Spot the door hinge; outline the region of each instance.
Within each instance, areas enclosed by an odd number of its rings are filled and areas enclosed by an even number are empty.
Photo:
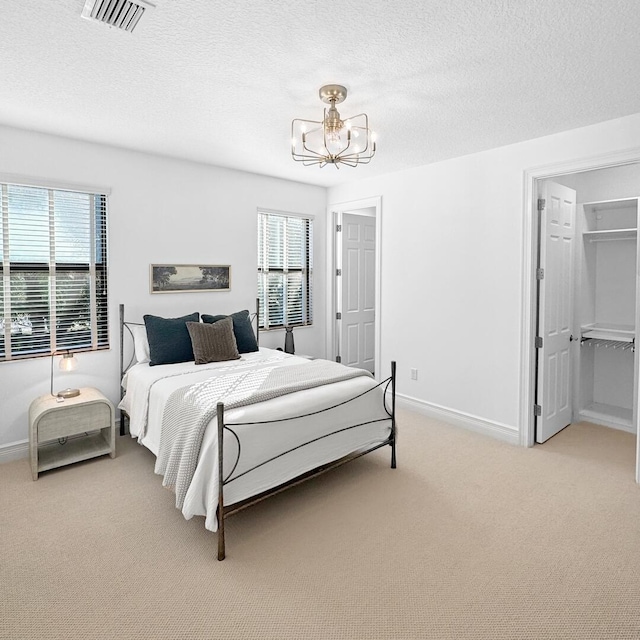
[[[336,359],[335,359],[337,363],[341,363],[341,356],[340,355],[336,356]]]
[[[342,226],[343,225],[339,224],[337,225],[336,226],[336,232],[341,232],[342,230]]]
[[[542,414],[542,409],[541,405],[535,404],[534,407],[534,414],[536,417],[540,417]]]
[[[537,280],[541,280],[544,279],[544,269],[542,268],[538,268],[536,271],[536,276]]]
[[[342,315],[341,312],[337,312],[336,314],[336,318],[337,320],[341,320],[342,319]]]
[[[336,269],[336,276],[341,276],[342,274],[342,270],[340,269]]]
[[[539,336],[536,336],[535,339],[535,347],[538,348],[542,348],[543,346],[543,338]]]
[[[542,198],[539,198],[537,202],[537,205],[538,211],[541,211],[545,209],[546,205],[546,199]]]

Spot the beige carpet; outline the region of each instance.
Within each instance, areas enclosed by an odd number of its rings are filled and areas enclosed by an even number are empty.
[[[117,459],[103,458],[43,474],[33,483],[26,459],[0,466],[0,638],[271,639],[488,639],[640,639],[640,488],[634,482],[634,436],[591,425],[573,425],[544,445],[525,450],[402,411],[397,471],[388,468],[388,450],[377,452],[228,519],[228,558],[217,563],[215,535],[205,531],[201,517],[186,522],[153,472],[153,456],[128,438],[119,438]]]

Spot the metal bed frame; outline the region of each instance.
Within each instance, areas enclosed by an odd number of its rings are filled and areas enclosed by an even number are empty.
[[[396,469],[396,443],[397,435],[396,412],[396,361],[391,361],[391,375],[370,389],[347,400],[318,411],[283,419],[237,423],[225,423],[223,402],[217,403],[218,475],[218,503],[217,510],[218,528],[217,535],[218,547],[217,560],[224,560],[226,554],[225,541],[225,519],[231,515],[274,495],[385,446],[391,446],[391,468]],[[363,422],[338,429],[293,447],[234,476],[240,460],[242,449],[240,438],[232,427],[251,425],[276,423],[321,414],[353,401],[379,388],[383,387],[383,407],[388,417],[372,421]],[[380,442],[310,470],[295,478],[273,488],[234,504],[225,506],[223,493],[225,486],[260,467],[301,448],[328,437],[362,426],[389,420],[391,424],[389,437]],[[129,326],[142,324],[124,321],[124,305],[120,304],[120,381],[135,359],[134,354],[125,367],[124,356],[124,345],[125,327],[129,332],[129,336],[134,337]],[[236,440],[238,448],[236,459],[229,474],[224,475],[224,464],[223,447],[225,432]],[[121,410],[120,435],[125,435],[125,421],[128,417],[125,411]],[[257,300],[255,316],[256,324],[256,335],[259,339],[259,300]],[[391,408],[387,404],[387,397],[390,392]],[[125,392],[121,389],[121,399]]]

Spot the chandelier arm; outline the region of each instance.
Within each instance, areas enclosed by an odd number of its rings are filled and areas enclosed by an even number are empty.
[[[319,163],[323,160],[322,159],[318,159],[306,157],[295,157],[294,155],[293,159],[297,162],[300,162],[306,165],[307,164],[315,164]]]
[[[314,150],[307,147],[305,142],[303,145],[303,149],[314,157],[324,157],[324,154],[319,153]]]
[[[303,142],[303,150],[310,154],[312,154],[311,156],[307,156],[303,154],[295,152],[294,153],[299,156],[301,157],[305,157],[312,158],[317,157],[321,158],[325,157],[324,154],[319,153],[316,151],[308,147],[307,146],[306,142]]]
[[[352,121],[358,118],[363,117],[365,121],[365,126],[353,126],[350,128],[366,132],[365,139],[365,146],[360,153],[366,153],[369,148],[369,143],[371,136],[371,132],[368,126],[368,117],[365,113],[361,113],[346,119]]]
[[[293,159],[298,162],[302,162],[304,164],[316,164],[320,163],[324,161],[324,157],[320,157],[316,158],[308,156],[300,156],[298,157],[294,157]]]
[[[349,159],[356,158],[361,158],[363,159],[370,158],[374,157],[375,153],[365,154],[363,153],[365,152],[351,152],[353,153],[346,154],[342,154],[338,157],[343,158]]]
[[[296,150],[296,146],[295,142],[296,138],[294,129],[296,121],[297,122],[305,124],[316,125],[307,132],[303,132],[303,136],[307,133],[314,133],[319,130],[322,125],[322,122],[300,119],[294,119],[291,126],[292,132],[291,139],[292,137],[292,158],[297,161],[302,161],[303,158],[309,157],[302,153],[298,153]],[[302,142],[303,149],[309,153],[314,154],[313,157],[317,156],[322,157],[322,155],[307,147],[306,142]]]

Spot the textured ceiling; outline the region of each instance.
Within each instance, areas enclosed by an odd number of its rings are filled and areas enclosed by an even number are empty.
[[[640,13],[636,0],[342,0],[248,0],[234,3],[218,0],[156,0],[156,9],[147,12],[133,33],[125,33],[80,18],[84,0],[0,0],[0,123],[322,185],[329,185],[407,168],[639,112]],[[320,86],[327,83],[345,84],[350,94],[339,109],[344,117],[366,111],[378,136],[378,152],[370,165],[355,168],[303,167],[290,158],[290,121],[296,117],[320,119],[323,106],[317,95]]]

